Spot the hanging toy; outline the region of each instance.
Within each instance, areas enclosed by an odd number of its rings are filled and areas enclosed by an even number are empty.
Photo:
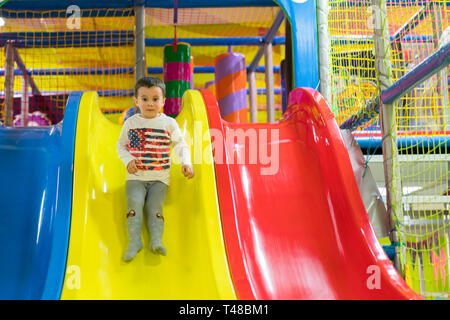
[[[164,80],[166,87],[166,101],[164,107],[164,114],[174,117],[180,113],[181,107],[182,97],[185,91],[191,88],[191,54],[190,45],[186,43],[181,43],[177,42],[177,36],[176,31],[178,16],[178,1],[174,0],[174,43],[165,45],[164,48],[164,64],[163,66]]]
[[[175,43],[173,44],[167,44],[164,48],[164,80],[166,87],[166,101],[164,107],[164,114],[171,116],[175,116],[179,114],[181,110],[182,97],[185,91],[191,88],[191,67],[190,62],[191,58],[190,49],[190,45],[186,43]]]
[[[215,62],[215,84],[216,96],[222,118],[227,121],[233,122],[248,123],[247,100],[247,87],[246,78],[247,74],[246,69],[245,58],[243,54],[231,52],[231,51],[217,56]]]

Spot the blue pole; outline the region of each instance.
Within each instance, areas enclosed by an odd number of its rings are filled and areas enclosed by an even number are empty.
[[[125,89],[123,90],[102,90],[96,91],[99,96],[102,97],[106,97],[127,96],[133,96],[134,92],[133,90],[129,90]],[[40,93],[44,96],[66,95],[74,92],[76,91],[67,90],[69,91],[43,91]],[[265,95],[266,93],[266,88],[258,88],[257,90],[257,94],[260,95]],[[274,94],[276,95],[280,95],[281,93],[281,88],[274,88]],[[0,92],[0,98],[4,98],[4,94]],[[247,94],[249,94],[248,88],[247,90]]]
[[[127,68],[106,68],[101,67],[97,68],[71,68],[49,69],[27,69],[27,74],[30,75],[42,76],[59,75],[98,75],[133,74],[134,68],[131,67]],[[194,73],[214,74],[215,70],[215,66],[199,66],[194,68]],[[163,74],[163,67],[148,67],[146,71],[150,74]],[[265,73],[265,66],[259,66],[255,68],[255,72],[260,73]],[[22,69],[14,69],[14,75],[19,76],[23,76],[24,72]],[[280,66],[274,66],[273,71],[275,73],[280,73]],[[0,68],[0,76],[5,76],[5,70]]]
[[[397,136],[398,148],[402,148],[402,149],[414,147],[415,148],[423,148],[427,149],[439,147],[446,148],[444,147],[450,148],[450,136],[410,136],[406,137],[402,136]],[[381,150],[382,146],[382,137],[371,137],[355,137],[355,139],[359,145],[363,149],[370,149],[374,150],[377,149]]]
[[[263,45],[269,42],[272,42],[280,26],[284,19],[284,15],[282,11],[280,11],[274,21],[267,33],[262,39],[263,42],[262,42],[260,47],[257,53],[250,64],[248,69],[247,72],[250,73],[254,71],[260,60],[264,52],[264,48]]]
[[[399,80],[387,89],[381,94],[381,98],[384,104],[391,104],[398,99],[410,92],[414,87],[445,67],[450,63],[450,42],[449,42],[430,56]]]
[[[221,37],[219,38],[178,38],[177,41],[182,42],[188,43],[192,46],[258,46],[264,44],[264,37]],[[160,47],[173,42],[173,38],[146,38],[146,46],[151,47]],[[283,45],[285,42],[285,36],[279,36],[272,39],[272,45]]]
[[[344,0],[340,1],[330,2],[329,6],[334,7],[362,7],[367,6],[367,7],[372,5],[371,1],[357,0]],[[386,3],[387,6],[409,6],[413,5],[420,6],[424,6],[434,1],[430,0],[387,0]],[[449,6],[450,5],[450,1],[447,1],[444,5]]]
[[[93,46],[97,47],[106,46],[113,46],[134,45],[134,35],[133,31],[125,30],[120,30],[118,31],[91,31],[59,32],[22,32],[0,33],[0,46],[4,46],[7,40],[13,40],[16,48],[31,48],[54,47]]]
[[[73,32],[22,32],[0,33],[0,46],[4,46],[8,40],[14,40],[15,46],[20,48],[31,47],[35,48],[46,47],[73,47],[71,46],[86,47],[118,46],[133,45],[135,40],[133,31],[124,30],[118,31],[95,31]],[[178,42],[184,42],[188,43],[192,46],[259,46],[265,43],[265,37],[221,37],[219,38],[177,38]],[[145,45],[148,47],[162,47],[167,44],[173,43],[173,38],[145,38]],[[272,45],[281,45],[285,44],[285,36],[279,36],[272,39]]]

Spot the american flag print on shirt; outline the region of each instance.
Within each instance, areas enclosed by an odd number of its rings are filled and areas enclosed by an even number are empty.
[[[148,170],[157,171],[170,169],[170,146],[171,140],[169,131],[160,129],[144,128],[137,128],[128,130],[128,136],[129,140],[128,149],[131,155],[135,157],[138,161],[137,168],[140,170]]]

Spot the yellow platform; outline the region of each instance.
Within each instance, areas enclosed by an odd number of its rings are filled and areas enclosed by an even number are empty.
[[[68,258],[62,299],[236,299],[228,268],[222,234],[210,145],[209,128],[203,100],[199,92],[188,90],[183,99],[183,110],[176,120],[187,137],[194,137],[194,131],[203,138],[196,140],[205,160],[200,164],[194,164],[195,178],[189,181],[182,175],[180,165],[173,162],[171,181],[164,209],[165,225],[163,240],[168,252],[167,256],[154,255],[148,248],[149,236],[145,226],[143,235],[144,249],[129,263],[122,262],[121,258],[127,246],[125,180],[126,170],[116,154],[116,143],[122,127],[105,118],[98,107],[98,96],[93,91],[83,94],[80,104],[76,136],[74,167],[74,193]],[[190,150],[194,158],[194,147]]]

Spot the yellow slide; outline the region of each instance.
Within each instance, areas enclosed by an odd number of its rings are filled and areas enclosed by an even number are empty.
[[[144,222],[143,231],[144,249],[129,263],[123,262],[121,258],[127,246],[125,181],[126,170],[116,154],[116,144],[121,128],[104,117],[98,107],[98,96],[93,91],[83,94],[80,104],[76,136],[74,167],[74,189],[69,249],[65,280],[61,299],[236,299],[228,267],[222,234],[207,116],[200,92],[188,90],[183,99],[183,111],[176,119],[188,143],[195,141],[196,145],[191,150],[194,163],[195,177],[189,181],[181,174],[181,167],[173,157],[171,183],[164,208],[165,224],[163,242],[167,249],[167,256],[156,255],[148,249],[149,235]]]

